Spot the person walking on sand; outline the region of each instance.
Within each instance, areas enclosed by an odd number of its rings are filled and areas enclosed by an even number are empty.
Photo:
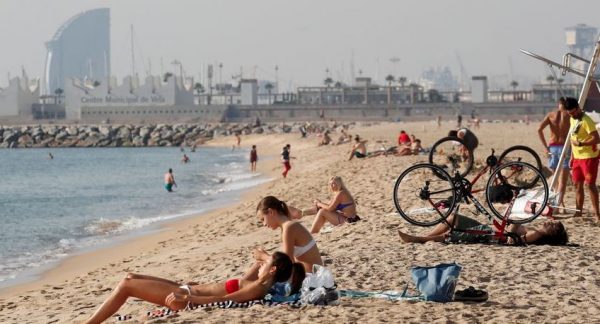
[[[251,171],[254,172],[256,171],[256,164],[258,159],[256,145],[252,145],[252,148],[250,152],[250,159],[251,167]]]
[[[558,192],[559,195],[557,205],[565,207],[563,201],[566,189],[569,166],[569,156],[565,156],[562,166],[557,165],[563,150],[564,144],[567,139],[570,125],[569,114],[565,109],[565,97],[560,97],[558,104],[558,109],[548,113],[538,127],[538,132],[539,138],[544,148],[545,153],[548,158],[548,166],[554,173],[558,167],[560,171],[557,173],[558,181],[556,182],[557,186],[553,190]],[[550,142],[547,143],[544,133],[546,127],[550,128]]]
[[[284,167],[284,171],[282,173],[283,177],[286,178],[288,173],[291,168],[290,159],[290,152],[287,145],[283,147],[281,155],[282,157],[282,162]]]
[[[598,172],[598,159],[600,151],[597,146],[600,142],[600,137],[596,129],[594,121],[581,109],[577,100],[571,96],[565,99],[565,107],[570,117],[570,126],[572,130],[572,134],[570,139],[571,147],[571,174],[572,180],[576,187],[576,208],[578,211],[573,216],[581,216],[584,200],[584,183],[589,194],[596,221],[600,221],[598,190],[596,186],[596,180]]]
[[[177,187],[177,185],[175,181],[173,173],[171,168],[170,167],[168,171],[164,176],[164,185],[165,189],[169,192],[170,192],[174,191],[172,190],[173,186]]]

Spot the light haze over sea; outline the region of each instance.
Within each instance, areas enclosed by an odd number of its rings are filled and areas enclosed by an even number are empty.
[[[129,235],[155,229],[158,223],[230,204],[232,200],[237,199],[240,190],[254,186],[268,179],[249,172],[248,151],[202,147],[193,152],[186,151],[191,161],[187,164],[179,163],[182,155],[178,148],[83,148],[8,150],[0,150],[0,164],[4,170],[0,188],[0,270],[0,287],[14,284],[49,266],[61,258],[79,251],[93,249],[110,243]],[[173,193],[167,193],[163,186],[163,176],[169,167],[173,167],[177,187]],[[54,159],[48,159],[48,152],[52,152]]]

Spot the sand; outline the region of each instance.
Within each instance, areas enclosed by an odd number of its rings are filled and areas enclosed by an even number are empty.
[[[73,257],[45,274],[40,280],[0,291],[0,323],[76,323],[88,318],[109,294],[111,290],[127,272],[136,272],[184,281],[212,282],[240,276],[251,261],[251,250],[260,245],[271,251],[279,247],[279,233],[260,226],[254,212],[257,203],[264,195],[274,195],[294,206],[309,207],[314,198],[328,199],[327,180],[333,174],[341,176],[358,203],[358,211],[363,220],[355,224],[341,226],[315,236],[326,264],[333,271],[339,288],[370,291],[403,289],[406,284],[413,288],[409,267],[455,261],[464,266],[457,289],[471,285],[489,292],[489,300],[482,304],[415,302],[394,302],[378,299],[342,299],[339,306],[321,307],[307,306],[300,308],[254,306],[249,309],[206,309],[181,313],[176,318],[150,320],[155,323],[236,322],[409,322],[469,323],[488,322],[600,322],[599,242],[600,228],[588,217],[563,220],[576,247],[469,245],[432,243],[420,244],[404,244],[399,241],[397,229],[412,233],[424,233],[428,229],[412,226],[396,213],[392,198],[393,185],[399,174],[410,165],[427,160],[426,156],[386,157],[347,161],[350,145],[317,147],[317,137],[300,139],[300,134],[243,136],[242,146],[258,145],[259,157],[258,171],[276,179],[249,191],[230,207],[166,225],[161,232],[110,248]],[[479,161],[489,154],[490,147],[500,151],[514,144],[526,144],[542,153],[537,134],[537,123],[484,123],[477,133],[482,144],[475,154]],[[360,125],[351,129],[350,134],[358,133],[372,144],[377,140],[394,141],[401,128],[421,139],[426,147],[445,134],[454,125],[446,122],[438,129],[433,122]],[[285,143],[292,144],[293,167],[287,180],[280,177],[279,151]],[[140,321],[143,313],[156,307],[146,302],[130,299],[119,312],[134,315],[134,322]],[[234,137],[215,138],[209,145],[232,145]],[[566,201],[568,205],[574,205],[574,190],[569,186]],[[308,228],[314,218],[308,215],[301,221]]]

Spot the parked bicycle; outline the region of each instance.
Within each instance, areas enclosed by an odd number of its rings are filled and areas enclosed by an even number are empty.
[[[463,140],[457,137],[449,136],[438,140],[432,147],[429,153],[429,163],[439,166],[444,169],[450,174],[454,174],[455,171],[459,171],[462,176],[466,176],[472,169],[474,162],[474,158],[473,151],[468,148]],[[516,145],[508,148],[500,154],[493,166],[502,163],[514,161],[526,162],[535,166],[538,170],[542,170],[542,164],[539,155],[532,149],[523,145]]]
[[[472,185],[459,171],[455,171],[454,176],[450,176],[442,167],[427,163],[414,165],[405,170],[398,178],[395,184],[393,195],[395,207],[403,218],[412,224],[420,226],[431,226],[444,222],[454,231],[464,232],[473,235],[489,236],[493,241],[506,242],[508,237],[512,237],[515,242],[519,242],[519,237],[505,230],[509,224],[523,224],[532,221],[539,216],[548,212],[547,204],[549,192],[547,182],[539,170],[529,163],[514,161],[497,165],[492,171],[485,187],[485,197],[489,211],[473,196]],[[469,204],[473,203],[477,212],[484,215],[492,225],[489,230],[461,229],[455,228],[455,224],[449,224],[446,219],[453,213],[458,216],[461,203]]]

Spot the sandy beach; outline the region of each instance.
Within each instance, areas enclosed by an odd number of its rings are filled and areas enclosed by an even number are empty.
[[[159,232],[112,247],[72,257],[46,273],[39,280],[0,291],[0,323],[78,323],[90,316],[127,272],[142,273],[182,281],[214,282],[240,276],[252,262],[251,251],[261,246],[272,252],[279,247],[279,233],[262,226],[255,215],[256,204],[264,196],[273,195],[297,207],[310,207],[314,198],[328,200],[327,181],[331,175],[340,175],[356,200],[361,221],[336,227],[329,232],[314,235],[326,265],[332,270],[339,288],[367,291],[402,290],[407,283],[414,290],[409,267],[455,261],[463,266],[457,290],[472,286],[489,291],[489,301],[478,304],[461,303],[397,302],[368,298],[358,299],[342,298],[340,306],[304,306],[300,308],[255,306],[248,309],[204,309],[180,313],[175,318],[150,320],[149,323],[297,322],[306,323],[401,322],[418,323],[549,322],[553,323],[600,322],[600,302],[597,297],[600,292],[599,247],[600,227],[588,216],[563,220],[574,246],[561,247],[543,246],[511,247],[494,245],[429,243],[423,244],[402,244],[397,233],[398,229],[411,233],[424,233],[429,229],[412,226],[396,213],[392,197],[394,183],[399,174],[410,165],[428,160],[426,155],[398,157],[391,156],[347,161],[351,146],[347,144],[317,147],[317,137],[300,138],[300,133],[282,135],[251,135],[242,137],[242,146],[257,145],[259,154],[258,171],[275,180],[248,191],[233,206],[168,224]],[[528,145],[539,153],[543,152],[537,134],[538,123],[483,123],[477,133],[481,143],[475,154],[476,160],[484,160],[492,148],[499,152],[512,145]],[[425,148],[446,134],[456,123],[447,121],[439,128],[431,122],[363,124],[352,127],[349,132],[369,140],[369,148],[377,148],[376,140],[395,143],[399,131],[403,129],[421,139]],[[134,316],[129,322],[141,322],[143,313],[158,307],[131,298],[118,313]],[[292,145],[292,169],[287,179],[281,177],[280,150],[287,142]],[[216,138],[206,145],[231,146],[235,140],[233,136]],[[569,185],[565,201],[569,207],[574,205],[574,190]],[[300,221],[309,228],[314,216],[307,216]],[[590,208],[587,192],[585,208]],[[542,217],[533,224],[543,221]]]

